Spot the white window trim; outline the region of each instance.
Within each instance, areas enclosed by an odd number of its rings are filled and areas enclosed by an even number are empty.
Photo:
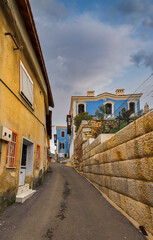
[[[83,104],[84,106],[84,112],[86,112],[86,107],[87,103],[83,102],[78,102],[77,105],[77,115],[78,113],[78,109],[80,104]]]
[[[128,106],[128,110],[130,110],[130,103],[135,103],[135,113],[133,114],[137,114],[137,107],[138,101],[136,100],[131,100],[127,102]]]
[[[112,106],[112,114],[109,115],[112,115],[114,118],[114,107],[115,103],[114,102],[109,100],[110,101],[105,101],[103,104],[104,107],[106,104],[111,104]],[[106,114],[105,114],[106,116],[108,115]]]

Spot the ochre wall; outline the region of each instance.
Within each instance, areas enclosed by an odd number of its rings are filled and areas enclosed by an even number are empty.
[[[17,191],[19,182],[19,174],[21,158],[22,144],[22,138],[24,137],[35,143],[34,144],[34,151],[33,172],[30,176],[26,176],[26,181],[32,185],[32,180],[39,179],[47,168],[47,156],[44,152],[44,150],[48,145],[49,141],[46,135],[46,109],[49,109],[44,100],[46,97],[45,92],[40,83],[40,77],[28,51],[28,47],[22,39],[15,23],[12,19],[8,6],[0,2],[0,8],[0,79],[8,86],[5,86],[0,80],[0,126],[4,126],[12,130],[18,134],[17,154],[16,163],[16,169],[10,169],[6,168],[6,156],[7,142],[2,141],[2,153],[0,161],[0,209],[4,208],[6,204],[2,201],[7,198],[10,202],[14,201],[15,195]],[[20,94],[20,59],[21,59],[28,72],[33,82],[33,97],[34,101],[33,106],[34,110],[27,104]],[[14,34],[18,44],[22,45],[23,49],[14,51],[15,44],[10,36],[5,36],[6,31]],[[39,169],[35,169],[36,149],[36,145],[40,144],[40,164]],[[44,154],[46,155],[45,168],[44,165]],[[25,33],[26,29],[24,29]]]
[[[81,162],[83,174],[86,177],[92,182],[116,204],[141,225],[143,225],[149,232],[153,233],[153,110],[151,112],[145,115],[118,132],[101,144],[102,135],[98,136],[90,145],[87,141],[83,146],[83,162]]]

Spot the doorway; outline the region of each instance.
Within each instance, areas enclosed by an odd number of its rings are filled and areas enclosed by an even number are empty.
[[[19,176],[19,186],[21,186],[25,184],[25,182],[26,176],[31,175],[33,172],[33,167],[34,151],[34,143],[28,139],[27,139],[23,137],[22,141],[22,145],[21,162]]]

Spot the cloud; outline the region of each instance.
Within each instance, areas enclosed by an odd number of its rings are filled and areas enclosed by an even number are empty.
[[[153,8],[153,4],[150,3],[150,0],[123,0],[125,1],[120,1],[120,2],[115,4],[115,8],[121,13],[127,15],[140,14],[145,13],[152,12]]]
[[[143,19],[142,25],[146,27],[153,28],[153,19],[152,19],[148,17],[148,19],[147,17],[144,21]]]
[[[120,76],[123,74],[125,68],[131,64],[130,57],[134,50],[138,48],[141,42],[137,39],[133,39],[133,29],[129,26],[125,25],[118,27],[114,27],[86,14],[87,15],[82,15],[70,20],[57,22],[56,23],[48,22],[47,24],[39,21],[38,27],[46,61],[47,66],[49,73],[55,81],[55,87],[65,89],[65,91],[80,91],[80,93],[86,90],[88,85],[89,89],[103,87],[111,83],[113,78]]]
[[[142,51],[139,51],[135,54],[131,56],[131,61],[137,65],[137,66],[144,65],[146,67],[150,67],[153,71],[153,52],[147,52],[144,50],[140,50]]]
[[[44,20],[48,20],[50,19],[55,20],[59,20],[65,18],[67,15],[67,10],[64,5],[63,3],[58,3],[54,0],[32,0],[30,1],[32,5],[33,7],[34,5],[34,10],[35,16],[40,16],[38,17]]]
[[[95,90],[97,94],[105,91],[105,87],[112,83],[114,79],[123,76],[127,67],[131,66],[130,56],[144,46],[141,40],[134,36],[134,29],[128,25],[114,26],[103,22],[88,13],[79,15],[65,15],[63,20],[59,14],[60,10],[64,14],[68,12],[65,7],[61,8],[57,3],[54,5],[54,14],[50,9],[50,5],[44,5],[44,1],[31,0],[33,13],[34,13],[36,25],[38,32],[49,77],[53,93],[55,104],[55,109],[53,109],[53,125],[66,125],[66,115],[69,112],[71,96],[74,95],[85,95],[87,90]],[[46,3],[50,4],[49,0]]]

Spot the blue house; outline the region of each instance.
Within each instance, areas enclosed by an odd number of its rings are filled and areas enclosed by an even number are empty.
[[[140,99],[142,95],[142,93],[134,94],[124,94],[124,89],[116,89],[115,94],[111,93],[105,92],[96,96],[95,97],[94,91],[87,91],[87,96],[73,96],[71,97],[71,101],[69,115],[67,115],[71,117],[71,122],[70,147],[69,152],[70,150],[70,159],[73,155],[74,149],[74,140],[76,133],[75,134],[74,118],[77,114],[83,112],[87,112],[91,115],[95,115],[95,111],[97,110],[99,106],[105,106],[106,111],[105,114],[104,118],[107,119],[111,119],[116,118],[123,109],[126,111],[126,110],[130,110],[133,114],[133,115],[137,115],[140,110]]]
[[[54,137],[54,141],[56,144],[56,148],[57,154],[59,159],[61,159],[69,157],[69,137],[67,133],[67,127],[65,126],[57,126],[56,129],[56,136],[55,135]],[[55,142],[55,137],[56,137],[56,141]]]

